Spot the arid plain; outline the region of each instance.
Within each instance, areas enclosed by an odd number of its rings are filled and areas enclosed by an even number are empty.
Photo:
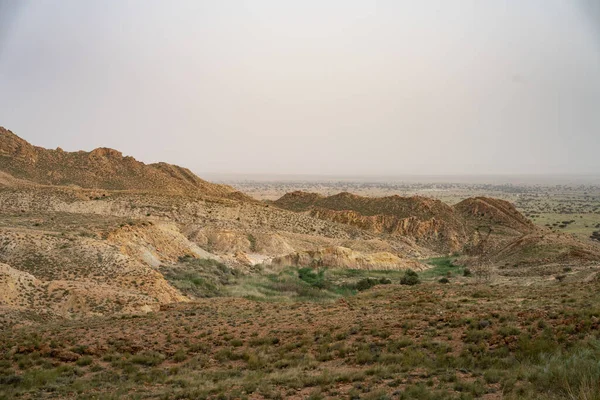
[[[169,399],[228,398],[453,399],[600,399],[600,294],[600,186],[593,184],[532,184],[336,181],[231,181],[230,185],[209,183],[187,169],[163,163],[146,165],[111,149],[72,153],[35,147],[4,128],[0,129],[0,398],[154,398]]]

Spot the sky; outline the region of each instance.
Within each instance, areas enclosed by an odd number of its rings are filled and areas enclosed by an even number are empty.
[[[600,3],[596,0],[359,0],[226,0],[212,1],[94,0],[0,0],[0,124],[35,145],[72,151],[111,146],[144,162],[164,161],[185,166],[200,174],[420,175],[430,174],[600,174]]]

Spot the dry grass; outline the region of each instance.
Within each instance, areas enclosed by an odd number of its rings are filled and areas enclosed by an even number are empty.
[[[551,283],[531,286],[486,286],[468,283],[444,285],[432,282],[414,286],[384,285],[332,302],[267,302],[230,298],[217,298],[166,307],[163,311],[142,316],[99,318],[5,331],[1,335],[0,397],[119,398],[347,398],[376,399],[515,398],[598,399],[599,356],[600,298],[597,282],[570,284]]]

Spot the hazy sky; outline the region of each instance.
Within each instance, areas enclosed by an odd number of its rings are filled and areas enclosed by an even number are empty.
[[[113,147],[146,162],[162,160],[186,166],[198,173],[399,174],[600,173],[600,2],[596,0],[388,0],[376,1],[340,0],[96,1],[0,0],[0,124],[36,145],[71,150]]]

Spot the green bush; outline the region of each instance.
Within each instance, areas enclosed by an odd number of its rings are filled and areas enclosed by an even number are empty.
[[[298,275],[299,279],[307,283],[312,286],[320,289],[324,289],[328,286],[324,276],[325,271],[326,270],[322,269],[316,272],[312,268],[307,267],[298,269]]]
[[[383,285],[390,284],[393,282],[388,278],[383,277],[378,279],[377,278],[373,278],[367,277],[369,278],[364,278],[352,285],[348,285],[349,288],[355,290],[360,291],[364,291],[369,289],[377,285]]]
[[[88,366],[92,364],[93,363],[93,359],[89,356],[85,356],[80,358],[76,361],[76,364],[79,366]]]
[[[452,257],[444,256],[446,257],[438,257],[424,260],[424,262],[432,267],[423,271],[419,274],[422,279],[426,280],[430,278],[438,279],[442,277],[457,276],[464,274],[464,266],[456,264],[455,263],[456,260]]]
[[[418,275],[415,271],[408,269],[405,273],[400,282],[403,285],[415,285],[420,283],[420,280]]]
[[[179,258],[179,264],[174,266],[162,266],[160,270],[168,281],[174,286],[185,294],[195,297],[215,297],[224,295],[225,292],[224,287],[235,283],[236,279],[239,275],[238,271],[218,261],[211,259],[197,259],[190,256],[185,256]]]
[[[160,353],[153,351],[148,351],[140,353],[133,355],[130,359],[130,363],[146,366],[155,366],[160,364],[165,360],[165,356]]]
[[[380,282],[376,279],[370,278],[365,278],[357,282],[355,286],[356,290],[361,291],[367,290],[378,284]]]

